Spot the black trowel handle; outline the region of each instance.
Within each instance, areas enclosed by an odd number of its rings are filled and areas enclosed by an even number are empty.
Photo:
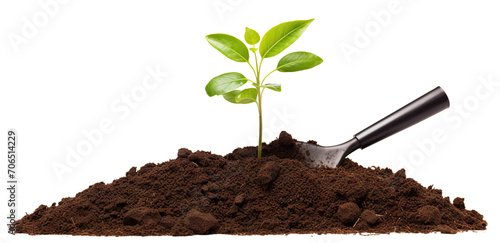
[[[447,95],[441,87],[437,87],[429,92],[396,111],[356,134],[355,137],[359,142],[361,148],[365,148],[377,142],[409,127],[449,107],[450,105]]]

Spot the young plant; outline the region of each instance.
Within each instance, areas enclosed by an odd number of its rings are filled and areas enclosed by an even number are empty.
[[[237,62],[247,63],[251,68],[254,74],[255,80],[248,79],[242,74],[238,72],[228,72],[215,77],[206,85],[205,89],[208,96],[222,95],[227,101],[237,104],[245,104],[256,103],[259,115],[259,128],[258,157],[261,158],[262,144],[262,98],[264,90],[267,89],[278,92],[281,92],[281,84],[273,83],[264,83],[269,75],[275,71],[286,72],[292,72],[304,70],[312,68],[322,63],[322,59],[316,55],[308,52],[293,52],[282,57],[278,63],[276,68],[264,76],[261,74],[262,66],[264,59],[273,57],[281,53],[298,39],[314,19],[308,20],[299,20],[282,23],[270,29],[261,39],[259,34],[254,29],[246,28],[244,38],[250,48],[237,38],[226,34],[212,34],[206,36],[207,41],[216,49],[230,59]],[[249,81],[253,87],[241,90],[237,89]],[[249,49],[252,52],[255,60],[255,66],[251,65]],[[259,51],[260,57],[260,62],[257,56],[257,51]],[[260,40],[260,46],[256,47]]]

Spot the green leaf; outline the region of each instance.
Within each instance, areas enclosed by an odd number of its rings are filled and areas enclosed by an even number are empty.
[[[227,57],[232,60],[238,62],[247,62],[249,58],[249,53],[247,48],[245,44],[241,41],[235,37],[230,35],[224,34],[212,34],[206,36],[207,41],[215,48]]]
[[[238,90],[234,90],[224,94],[223,93],[223,97],[228,101],[232,103],[239,104],[248,104],[253,102],[255,102],[251,100],[247,101],[244,101],[236,102],[236,96],[242,91]]]
[[[284,56],[278,63],[277,70],[283,72],[292,72],[304,70],[312,68],[322,63],[324,61],[320,57],[312,53],[306,52],[294,52]]]
[[[224,98],[228,101],[232,103],[237,103],[235,99],[237,94],[241,91],[239,90],[235,90],[228,92],[224,94],[223,95]]]
[[[236,95],[235,100],[238,103],[247,103],[256,102],[257,96],[257,89],[253,88],[249,88],[241,91]]]
[[[269,30],[263,37],[260,44],[259,51],[262,58],[267,58],[275,56],[280,53],[296,41],[310,24],[314,19],[308,20],[302,20],[287,22],[278,25]]]
[[[229,92],[245,84],[248,80],[246,77],[239,73],[235,72],[229,72],[231,73],[226,73],[213,78],[206,86],[205,88],[207,95],[211,97],[215,95],[221,95],[225,93]]]
[[[281,92],[281,84],[271,83],[267,83],[269,84],[265,84],[263,87],[277,92]]]
[[[248,44],[252,45],[257,44],[260,40],[260,35],[254,30],[247,27],[246,26],[245,36],[245,40]]]
[[[254,54],[258,49],[259,48],[249,48]]]

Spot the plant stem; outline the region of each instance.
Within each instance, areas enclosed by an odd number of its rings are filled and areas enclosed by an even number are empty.
[[[269,73],[262,79],[262,84],[264,82],[267,77],[275,71],[278,69],[275,69]]]
[[[257,78],[257,74],[254,68],[248,60],[247,62],[252,69],[254,73],[254,74]]]
[[[261,158],[262,148],[262,126],[263,128],[262,119],[262,95],[259,86],[257,94],[258,96],[258,101],[257,103],[259,115],[259,134],[258,151],[258,158]]]
[[[258,158],[261,158],[262,148],[262,130],[263,126],[262,121],[262,98],[261,87],[260,76],[261,66],[263,59],[261,59],[259,66],[258,64],[257,55],[254,51],[255,62],[257,71],[256,72],[256,81],[258,86],[257,89],[257,104],[259,116],[259,131],[258,152]]]
[[[255,62],[256,67],[255,68],[257,69],[257,73],[256,78],[258,79],[258,76],[257,75],[261,74],[260,73],[260,66],[258,66],[257,56],[256,52],[254,52]],[[254,47],[255,49],[255,44]]]

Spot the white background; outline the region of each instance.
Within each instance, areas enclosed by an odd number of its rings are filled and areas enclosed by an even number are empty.
[[[295,73],[275,73],[267,80],[282,83],[282,93],[266,92],[264,96],[264,141],[269,142],[285,129],[299,140],[313,139],[324,145],[333,145],[349,139],[355,133],[436,86],[441,86],[450,98],[451,108],[415,126],[349,157],[363,165],[407,169],[407,175],[427,186],[432,184],[450,198],[465,197],[466,207],[482,213],[489,224],[487,231],[445,235],[396,234],[366,237],[357,235],[301,235],[262,237],[215,236],[205,237],[147,237],[152,241],[245,241],[249,242],[285,240],[295,242],[382,241],[386,242],[408,240],[449,241],[492,240],[499,230],[498,191],[499,146],[500,64],[499,4],[495,1],[260,1],[234,0],[180,1],[72,1],[51,5],[50,13],[41,6],[49,0],[35,1],[3,1],[0,5],[0,99],[2,132],[14,127],[18,132],[19,217],[32,212],[41,204],[49,205],[101,181],[108,183],[122,176],[132,166],[139,167],[149,162],[162,162],[176,157],[177,149],[182,147],[225,154],[242,145],[255,145],[258,126],[255,105],[231,105],[220,97],[208,98],[203,88],[211,78],[222,73],[236,71],[252,76],[248,65],[231,61],[210,46],[203,37],[212,33],[227,33],[242,39],[246,26],[256,30],[262,35],[270,28],[284,21],[316,18],[300,39],[280,55],[264,62],[264,71],[271,71],[284,54],[294,51],[310,51],[324,58],[324,63],[313,69]],[[103,120],[112,122],[112,131],[107,132],[78,163],[67,164],[68,149],[88,142],[83,131],[95,131]],[[87,237],[48,236],[34,237],[19,235],[7,237],[2,229],[3,241],[75,240],[88,241]],[[170,74],[154,87],[140,94],[143,79],[148,77],[148,68],[157,69]],[[136,107],[125,115],[122,96],[134,93],[137,99],[132,101]],[[58,177],[53,165],[66,165],[70,170]],[[341,49],[349,45],[357,52],[347,56]],[[92,240],[117,241],[124,238],[93,237]],[[381,13],[391,13],[382,23],[375,16]],[[37,29],[26,33],[31,23]],[[432,134],[441,132],[441,138],[433,138]],[[2,190],[3,198],[7,198],[7,190]],[[490,86],[484,86],[484,80],[489,80]],[[1,210],[7,212],[6,201]]]

